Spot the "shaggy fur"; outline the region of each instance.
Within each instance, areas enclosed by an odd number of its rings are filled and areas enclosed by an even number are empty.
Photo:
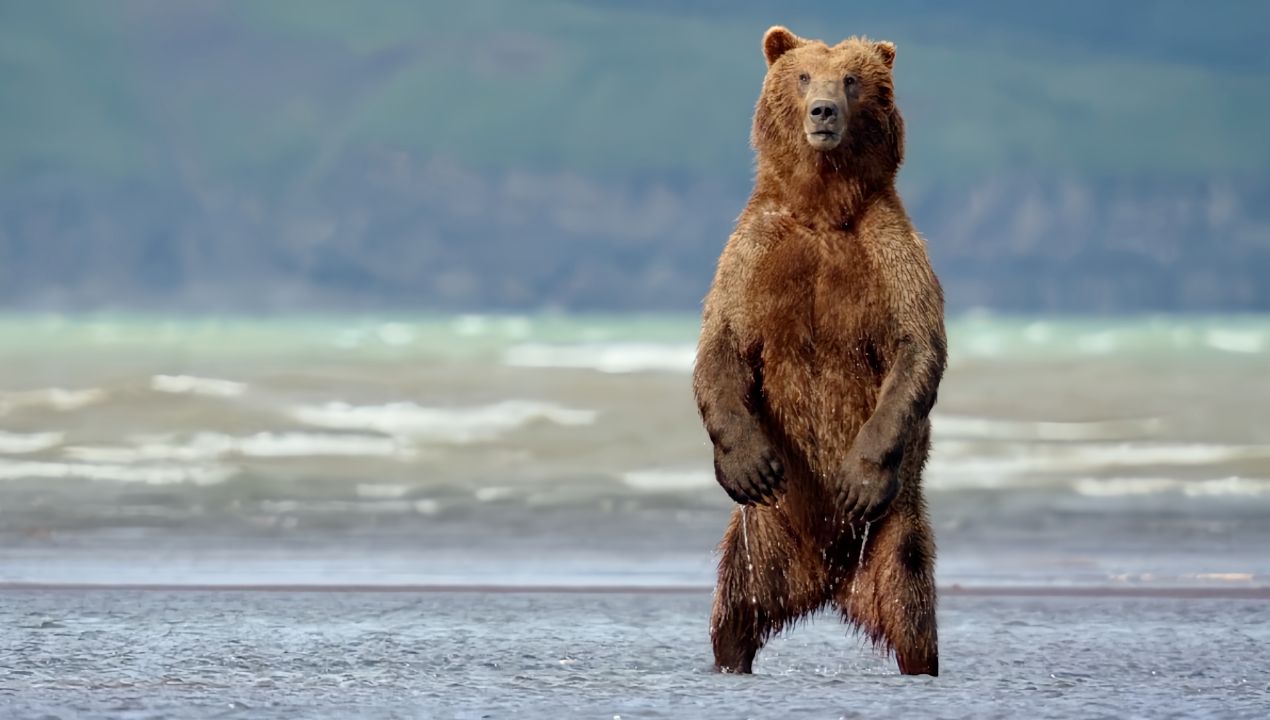
[[[755,113],[752,140],[759,161],[754,191],[719,261],[715,280],[706,300],[693,386],[703,422],[714,446],[717,479],[738,506],[723,537],[711,631],[717,669],[750,673],[755,655],[770,635],[830,604],[877,644],[893,651],[903,674],[938,674],[934,544],[920,481],[930,442],[929,416],[946,363],[942,291],[894,186],[903,154],[904,126],[893,97],[894,45],[852,37],[832,47],[774,26],[763,38],[769,68]],[[831,150],[814,149],[805,126],[812,97],[832,97],[842,103],[842,140]]]

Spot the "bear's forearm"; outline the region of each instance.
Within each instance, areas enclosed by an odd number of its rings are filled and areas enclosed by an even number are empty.
[[[755,389],[754,372],[733,344],[727,342],[727,337],[706,338],[700,347],[694,371],[694,393],[703,423],[713,444],[726,452],[759,429],[759,422],[748,402]]]
[[[946,346],[942,334],[935,334],[925,342],[910,339],[902,342],[882,387],[878,402],[870,418],[861,429],[857,440],[874,460],[885,466],[898,463],[909,434],[916,425],[928,416],[935,402],[938,388],[946,363]]]

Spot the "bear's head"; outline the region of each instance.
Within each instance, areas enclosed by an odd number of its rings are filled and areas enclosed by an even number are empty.
[[[752,140],[761,160],[777,158],[784,163],[796,158],[854,175],[894,175],[903,159],[903,122],[894,101],[892,69],[896,54],[895,44],[851,37],[832,47],[820,41],[800,38],[784,27],[774,26],[765,33],[762,47],[769,68],[755,113]]]

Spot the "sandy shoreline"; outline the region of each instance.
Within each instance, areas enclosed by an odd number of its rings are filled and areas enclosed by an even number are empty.
[[[712,587],[692,585],[559,585],[431,584],[284,584],[262,583],[239,584],[89,583],[19,583],[0,583],[0,592],[187,592],[210,593],[224,592],[283,593],[342,593],[433,594],[484,593],[505,595],[536,594],[667,595],[704,595],[713,592]],[[950,597],[1011,598],[1122,598],[1270,600],[1270,586],[1176,586],[1142,587],[1021,585],[1017,586],[971,586],[956,584],[939,588],[940,595]]]

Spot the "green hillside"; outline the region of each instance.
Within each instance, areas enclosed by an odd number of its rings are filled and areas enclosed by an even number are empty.
[[[11,0],[0,5],[0,173],[47,167],[143,176],[170,162],[265,185],[320,174],[343,154],[381,146],[444,156],[474,168],[570,169],[607,175],[744,173],[749,162],[744,143],[762,69],[757,40],[769,23],[784,22],[806,35],[834,38],[858,31],[898,41],[900,97],[911,123],[911,173],[918,177],[973,174],[1019,166],[1099,174],[1220,174],[1260,172],[1270,161],[1270,92],[1265,55],[1221,51],[1269,39],[1270,3],[1226,2],[1212,8],[1177,2],[1054,5],[1022,12],[1010,2],[906,3],[848,11],[841,3],[811,3],[796,15],[751,3],[416,2],[384,0],[368,3],[297,0],[216,4],[86,0],[30,3]]]
[[[764,71],[759,38],[775,22],[832,41],[857,32],[898,43],[897,86],[909,129],[909,158],[901,176],[906,205],[930,243],[951,306],[1078,311],[1270,309],[1270,15],[1265,0],[1028,3],[1000,0],[776,3],[753,0],[487,0],[436,2],[413,0],[0,0],[0,306],[45,308],[176,307],[209,310],[348,308],[685,310],[699,307],[721,245],[750,188],[749,124]]]

